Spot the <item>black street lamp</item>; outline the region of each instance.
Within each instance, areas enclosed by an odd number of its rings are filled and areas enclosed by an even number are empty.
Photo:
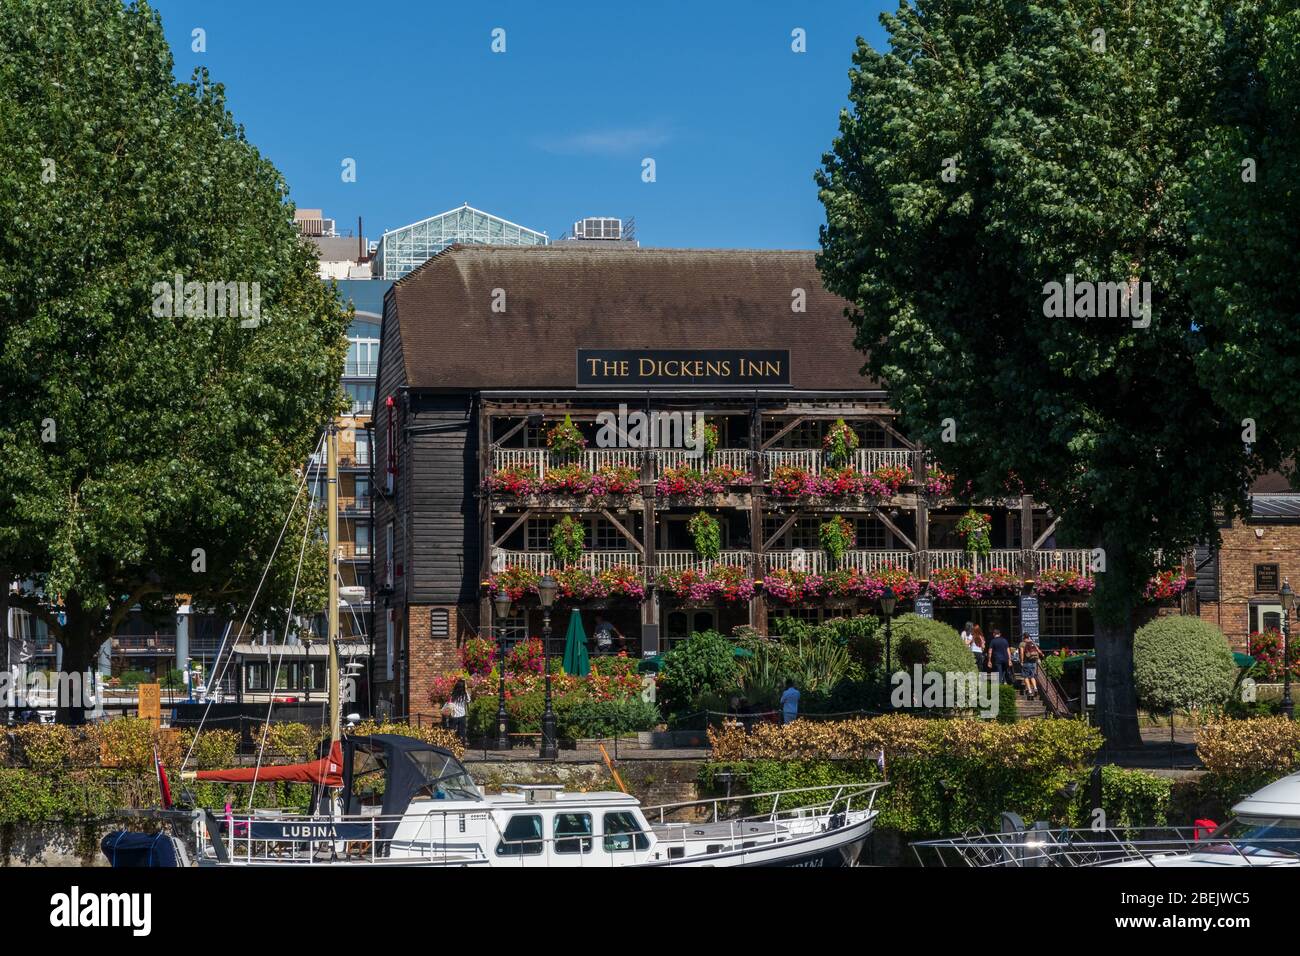
[[[1280,593],[1283,611],[1282,622],[1283,652],[1283,694],[1281,704],[1281,713],[1289,719],[1294,719],[1294,707],[1291,694],[1290,683],[1289,644],[1289,621],[1295,605],[1295,595],[1289,584],[1289,580],[1284,579]]]
[[[558,588],[556,579],[548,572],[541,579],[538,586],[543,615],[544,685],[544,711],[541,722],[541,739],[540,758],[545,759],[554,759],[558,757],[556,738],[556,719],[552,704],[551,674],[549,664],[549,652],[551,636],[551,610]]]
[[[503,589],[498,591],[494,599],[499,657],[498,663],[499,675],[496,750],[510,750],[511,746],[508,733],[508,717],[505,704],[505,682],[506,660],[505,633],[501,622],[510,616],[512,601],[509,594]]]
[[[889,700],[889,689],[892,666],[891,646],[892,642],[892,616],[896,607],[897,597],[892,588],[887,585],[880,599],[882,610],[886,617],[885,659],[885,686],[886,700]]]

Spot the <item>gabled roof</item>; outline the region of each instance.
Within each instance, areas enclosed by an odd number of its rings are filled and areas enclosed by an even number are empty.
[[[486,217],[503,223],[535,236],[545,238],[547,233],[534,230],[491,213],[475,208],[464,202],[461,206],[452,208],[413,223],[390,230],[385,230],[384,236],[414,228],[444,217],[465,211]]]
[[[845,316],[846,302],[823,289],[812,251],[663,249],[630,247],[453,245],[396,282],[385,303],[384,349],[399,345],[407,386],[420,389],[460,390],[575,387],[577,348],[788,348],[793,388],[870,391],[880,387],[859,373],[865,358],[853,347],[854,329]],[[805,312],[791,309],[798,290],[803,290]],[[496,289],[505,295],[505,312],[493,312],[493,303],[501,298]]]

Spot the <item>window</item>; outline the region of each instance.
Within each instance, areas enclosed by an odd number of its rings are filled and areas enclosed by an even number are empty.
[[[344,390],[351,400],[351,406],[350,413],[354,415],[361,414],[369,414],[373,406],[374,392],[374,383],[344,383]]]
[[[370,462],[370,448],[371,436],[369,432],[358,429],[354,432],[355,436],[355,460],[358,465],[368,465]]]
[[[370,483],[369,478],[359,477],[354,478],[354,498],[356,508],[363,510],[368,509],[369,505],[370,491]]]
[[[541,815],[517,814],[511,817],[496,848],[496,855],[501,856],[515,856],[538,855],[542,853],[544,848],[542,821]]]
[[[591,815],[584,813],[557,813],[554,819],[553,834],[555,838],[555,852],[569,854],[590,852],[592,848],[592,838],[593,832]]]
[[[1272,630],[1281,631],[1282,609],[1281,604],[1264,603],[1262,604],[1251,604],[1249,610],[1249,629],[1250,633]],[[1294,659],[1294,651],[1291,658]]]
[[[855,519],[856,547],[866,550],[889,550],[891,545],[891,536],[883,524],[877,518],[859,517]]]
[[[595,551],[618,551],[630,549],[631,545],[623,535],[607,520],[603,518],[596,518],[591,521],[591,526],[588,530],[589,538],[589,549]]]
[[[617,812],[604,814],[604,847],[607,852],[617,852],[628,851],[633,848],[633,840],[637,850],[646,850],[649,846],[649,841],[638,823],[634,814],[630,812]]]
[[[550,541],[550,527],[553,522],[549,519],[539,518],[529,518],[526,524],[525,539],[525,550],[532,551],[549,551],[551,546]]]
[[[371,529],[369,525],[362,524],[358,523],[354,530],[354,551],[355,555],[362,556],[369,555],[371,547]]]
[[[370,377],[375,375],[380,340],[372,338],[352,338],[350,342],[349,352],[345,367],[344,374],[350,376]]]
[[[395,544],[394,540],[395,530],[395,522],[389,521],[386,527],[386,544],[385,562],[383,572],[383,584],[386,589],[393,589],[395,570],[394,566],[395,558]]]
[[[819,523],[814,519],[800,519],[795,523],[790,532],[791,547],[815,551],[820,549]]]
[[[890,434],[876,422],[857,422],[853,426],[860,439],[860,447],[868,449],[882,449],[892,447]]]

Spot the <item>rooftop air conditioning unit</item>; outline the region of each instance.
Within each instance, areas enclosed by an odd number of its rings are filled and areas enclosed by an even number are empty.
[[[590,217],[575,222],[573,232],[575,238],[602,240],[622,240],[622,221],[616,218],[600,217]]]

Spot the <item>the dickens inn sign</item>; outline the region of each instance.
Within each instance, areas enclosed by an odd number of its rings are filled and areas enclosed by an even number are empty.
[[[770,349],[577,349],[577,387],[618,389],[733,386],[743,388],[790,386],[790,359],[788,350]]]

